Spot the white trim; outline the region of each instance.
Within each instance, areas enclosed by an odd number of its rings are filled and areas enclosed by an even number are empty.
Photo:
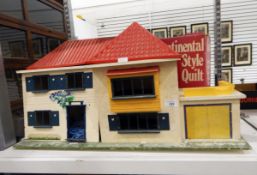
[[[75,70],[88,69],[95,68],[112,67],[119,66],[130,65],[143,64],[150,63],[154,63],[169,62],[181,60],[178,58],[173,58],[171,59],[151,59],[147,60],[133,61],[129,61],[125,63],[114,63],[96,64],[87,65],[77,66],[66,67],[54,68],[41,69],[29,70],[20,70],[15,72],[18,74],[23,74],[30,73],[43,72],[56,71],[71,70]]]

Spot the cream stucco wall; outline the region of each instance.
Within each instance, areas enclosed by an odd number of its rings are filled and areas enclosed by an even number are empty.
[[[43,92],[33,93],[35,92],[27,92],[26,89],[26,80],[25,82],[26,77],[30,77],[34,75],[46,75],[44,71],[43,73],[35,73],[23,74],[22,78],[23,94],[24,111],[25,133],[25,138],[36,137],[57,137],[63,140],[67,140],[67,130],[66,109],[57,104],[57,103],[50,100],[49,97],[51,93],[58,91],[58,90]],[[71,94],[75,97],[74,101],[83,101],[86,106],[86,138],[88,142],[98,142],[99,140],[98,114],[96,106],[95,97],[94,95],[96,91],[92,88],[89,89],[76,91],[71,91]],[[54,126],[51,128],[35,128],[32,126],[28,126],[28,116],[27,112],[31,111],[35,111],[38,110],[48,110],[59,111],[59,126]],[[76,70],[68,70],[64,71],[57,71],[51,72],[50,70],[47,74],[50,75],[58,75],[73,72],[79,72]],[[93,72],[89,69],[87,70],[84,69],[78,71],[88,72]],[[94,79],[93,82],[94,84]]]
[[[177,143],[181,142],[181,135],[179,111],[179,94],[177,76],[176,62],[169,62],[165,63],[146,64],[137,66],[129,66],[129,68],[133,67],[141,67],[158,65],[160,69],[160,76],[159,74],[160,82],[160,95],[161,111],[155,111],[158,112],[162,112],[169,113],[170,130],[164,131],[160,131],[160,133],[134,134],[121,134],[116,131],[110,131],[108,121],[108,115],[112,114],[110,107],[110,98],[108,95],[108,90],[107,86],[108,82],[108,78],[106,75],[107,70],[112,68],[106,68],[98,69],[94,70],[95,78],[95,88],[98,101],[97,102],[99,111],[100,125],[100,130],[102,142],[117,142],[115,143],[124,142],[138,142],[171,143]],[[165,100],[174,100],[177,106],[170,107],[165,105]],[[117,68],[128,68],[127,66],[120,66]]]

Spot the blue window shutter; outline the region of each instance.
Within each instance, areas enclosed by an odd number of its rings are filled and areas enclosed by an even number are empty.
[[[169,120],[169,113],[158,113],[159,124],[160,130],[169,130],[170,129]]]
[[[36,122],[36,116],[35,112],[28,112],[28,126],[35,126]]]
[[[33,77],[27,77],[26,80],[26,91],[28,91],[29,92],[34,90],[34,81]]]
[[[52,126],[59,126],[59,112],[57,111],[51,111],[50,114],[50,122]]]
[[[86,88],[93,88],[93,76],[92,72],[87,72],[83,74],[83,87]]]
[[[51,75],[53,76],[49,76],[49,89],[52,90],[61,90],[66,89],[66,80],[67,80],[65,75]]]
[[[119,119],[117,115],[108,115],[109,127],[110,131],[115,131],[119,130],[120,126],[119,128]]]

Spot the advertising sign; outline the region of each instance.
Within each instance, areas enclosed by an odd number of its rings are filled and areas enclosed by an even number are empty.
[[[178,74],[179,88],[194,87],[198,87],[209,86],[210,84],[210,75],[209,71],[210,59],[209,38],[207,35],[199,34],[189,34],[191,35],[187,35],[178,37],[163,39],[161,40],[163,41],[171,47],[171,49],[181,54],[182,55],[182,59],[177,63],[178,70]]]
[[[252,109],[256,110],[257,108],[257,91],[242,91],[242,93],[243,93],[248,97],[244,99],[241,99],[240,102],[241,106],[240,104],[241,109]]]

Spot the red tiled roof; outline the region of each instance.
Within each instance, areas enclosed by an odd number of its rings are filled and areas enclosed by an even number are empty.
[[[156,59],[161,59],[180,58],[180,55],[176,52],[172,51],[163,41],[154,36],[136,22],[131,25],[119,35],[113,39],[111,38],[104,38],[84,40],[71,41],[67,41],[57,48],[27,68],[28,69],[35,69],[52,68],[73,66],[80,65],[93,64],[108,63],[117,62],[119,58],[123,57],[127,57],[129,61],[139,60]]]
[[[100,38],[98,39],[76,40],[65,41],[65,42],[55,49],[46,55],[36,62],[31,65],[26,68],[28,69],[38,69],[51,68],[64,67],[82,65],[93,57],[109,43],[112,38]]]
[[[106,48],[97,54],[93,60],[96,63],[101,62],[117,62],[118,58],[127,57],[129,61],[138,60],[152,59],[169,58],[181,58],[178,54],[170,49],[166,44],[156,37],[149,32],[137,23],[131,24],[128,28],[115,38],[114,38]]]

